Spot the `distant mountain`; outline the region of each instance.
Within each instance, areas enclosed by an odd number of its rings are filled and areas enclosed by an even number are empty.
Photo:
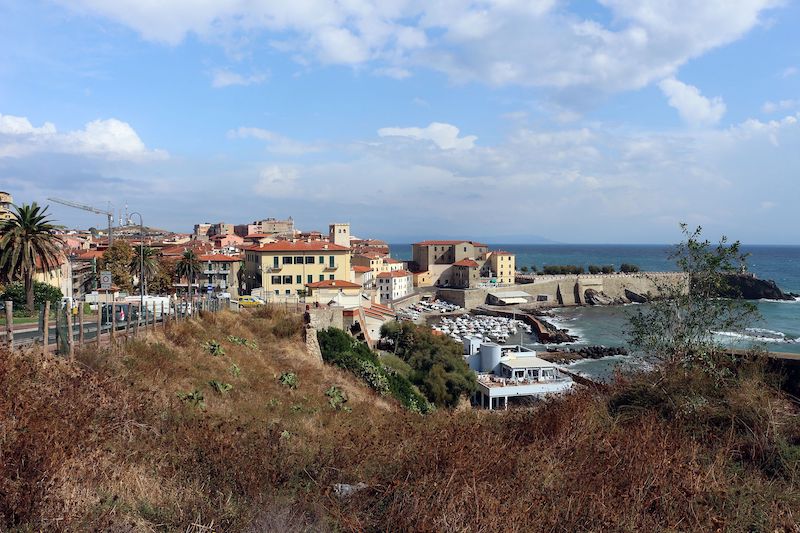
[[[481,236],[453,236],[428,235],[412,239],[408,238],[404,239],[400,238],[394,238],[387,241],[396,245],[401,244],[407,244],[427,240],[447,240],[466,239],[473,240],[490,244],[563,244],[563,243],[537,235],[503,235]]]

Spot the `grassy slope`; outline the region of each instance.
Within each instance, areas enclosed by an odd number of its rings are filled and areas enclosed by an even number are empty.
[[[305,356],[298,319],[264,310],[251,314],[222,314],[175,326],[169,331],[110,350],[81,352],[75,365],[31,355],[0,354],[0,529],[44,530],[201,530],[210,525],[219,530],[385,529],[450,530],[607,530],[789,529],[800,520],[800,490],[796,460],[775,464],[771,443],[799,437],[795,408],[754,375],[723,399],[732,408],[697,425],[644,408],[611,416],[608,407],[609,394],[582,392],[529,411],[498,413],[440,411],[426,417],[414,415],[375,395],[343,371],[317,363]],[[343,502],[332,493],[332,483],[368,482],[370,488]],[[352,411],[334,410],[323,392],[334,383],[346,391]],[[205,393],[205,411],[179,401],[175,392],[197,389]],[[200,346],[209,338],[222,342],[227,355],[213,357]],[[291,370],[299,375],[299,387],[293,391],[278,382],[279,374]],[[257,340],[258,349],[234,345],[224,340],[230,334]],[[206,383],[212,379],[231,383],[234,390],[222,396]],[[242,369],[238,378],[228,372],[234,362]]]

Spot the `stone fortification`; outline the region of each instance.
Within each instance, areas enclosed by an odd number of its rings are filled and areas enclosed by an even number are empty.
[[[642,301],[660,296],[664,286],[686,285],[686,274],[671,272],[647,272],[631,274],[540,275],[535,277],[533,283],[520,284],[510,287],[495,289],[439,289],[436,295],[440,298],[470,309],[485,303],[488,292],[521,291],[529,293],[531,302],[543,307],[571,306],[598,303],[610,304]]]

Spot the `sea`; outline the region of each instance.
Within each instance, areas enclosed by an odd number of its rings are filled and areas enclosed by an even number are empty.
[[[622,262],[638,265],[643,271],[674,271],[678,269],[669,256],[675,247],[667,245],[596,245],[550,244],[523,245],[517,244],[490,244],[490,249],[500,249],[515,253],[517,270],[523,266],[568,265],[614,265],[617,269]],[[773,352],[800,353],[800,300],[784,301],[756,301],[760,318],[744,331],[717,332],[719,340],[737,347],[758,346]],[[636,304],[622,306],[562,308],[553,310],[554,318],[548,320],[559,328],[566,328],[579,339],[571,345],[559,345],[575,347],[594,345],[628,347],[627,334],[629,316],[638,310]],[[774,280],[783,291],[800,294],[800,246],[780,245],[742,245],[742,251],[749,254],[747,262],[748,269],[762,279]],[[570,364],[570,370],[597,379],[608,379],[616,368],[628,369],[647,367],[645,360],[632,351],[632,355],[617,355],[595,360],[584,360]],[[403,260],[411,260],[411,244],[390,244],[392,257]],[[547,348],[531,337],[525,336],[518,340],[534,349],[543,350]]]

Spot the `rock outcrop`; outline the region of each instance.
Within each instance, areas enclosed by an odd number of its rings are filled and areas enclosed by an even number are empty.
[[[794,300],[797,295],[784,293],[777,285],[774,281],[760,279],[749,273],[743,273],[741,274],[731,274],[726,276],[726,280],[728,284],[728,290],[723,292],[720,296],[735,298],[741,298],[749,300],[767,299],[776,300]]]
[[[647,297],[635,292],[630,290],[626,288],[624,291],[625,296],[630,302],[637,303],[645,303],[649,300]]]
[[[591,288],[584,290],[584,300],[587,305],[617,305],[627,303],[629,303],[629,299],[621,297],[613,298],[603,293]]]

